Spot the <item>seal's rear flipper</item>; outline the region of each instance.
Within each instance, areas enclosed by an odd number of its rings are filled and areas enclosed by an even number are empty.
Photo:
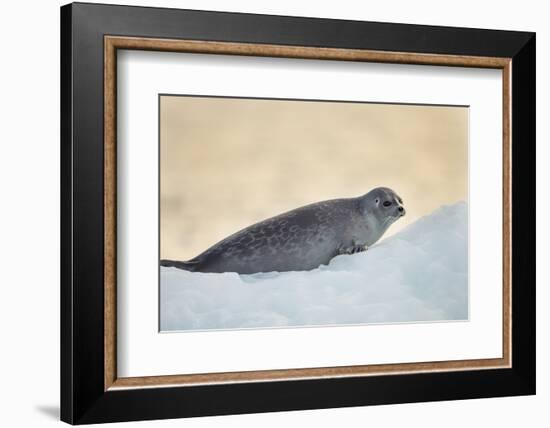
[[[179,269],[190,271],[195,271],[195,269],[198,263],[198,261],[184,261],[164,260],[160,260],[160,266],[167,267],[175,267]]]

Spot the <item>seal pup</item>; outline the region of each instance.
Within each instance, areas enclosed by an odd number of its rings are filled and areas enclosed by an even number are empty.
[[[402,199],[390,188],[378,187],[359,197],[328,200],[307,205],[259,222],[241,230],[222,240],[191,260],[185,261],[160,260],[161,266],[178,268],[190,271],[215,273],[234,272],[241,274],[250,274],[264,272],[304,271],[313,269],[326,264],[334,257],[341,254],[352,254],[363,251],[378,241],[385,232],[396,220],[405,215]]]

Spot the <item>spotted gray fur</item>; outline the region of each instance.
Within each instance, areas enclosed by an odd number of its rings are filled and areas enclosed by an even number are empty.
[[[304,206],[254,224],[233,234],[214,245],[193,259],[185,261],[161,260],[161,266],[173,267],[196,272],[236,272],[242,274],[277,271],[297,271],[310,270],[329,263],[332,258],[340,254],[351,254],[365,250],[379,240],[391,224],[405,214],[402,199],[390,188],[378,187],[359,197],[323,201]]]

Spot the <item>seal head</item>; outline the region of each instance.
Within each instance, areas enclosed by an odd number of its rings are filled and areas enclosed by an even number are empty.
[[[385,232],[394,222],[405,214],[402,200],[393,190],[383,187],[377,187],[361,197],[328,200],[307,205],[254,224],[224,239],[190,261],[161,260],[161,266],[172,267],[199,272],[236,272],[242,274],[251,274],[261,272],[311,270],[329,262],[332,258],[340,254],[351,254],[364,251],[380,239]]]
[[[360,198],[361,210],[364,216],[365,221],[370,227],[368,228],[370,233],[366,240],[368,246],[372,245],[381,238],[381,237],[391,225],[401,217],[405,215],[406,211],[403,205],[403,201],[400,196],[395,193],[392,189],[384,187],[379,187],[372,190]]]

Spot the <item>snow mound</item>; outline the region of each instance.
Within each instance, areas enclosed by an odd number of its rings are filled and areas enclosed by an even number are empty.
[[[379,242],[363,253],[337,256],[329,264],[310,271],[241,275],[234,273],[194,273],[172,268],[161,267],[160,313],[161,331],[220,329],[230,329],[349,324],[463,320],[468,319],[468,210],[465,201],[449,206],[443,206],[430,215],[420,219],[395,235]]]

